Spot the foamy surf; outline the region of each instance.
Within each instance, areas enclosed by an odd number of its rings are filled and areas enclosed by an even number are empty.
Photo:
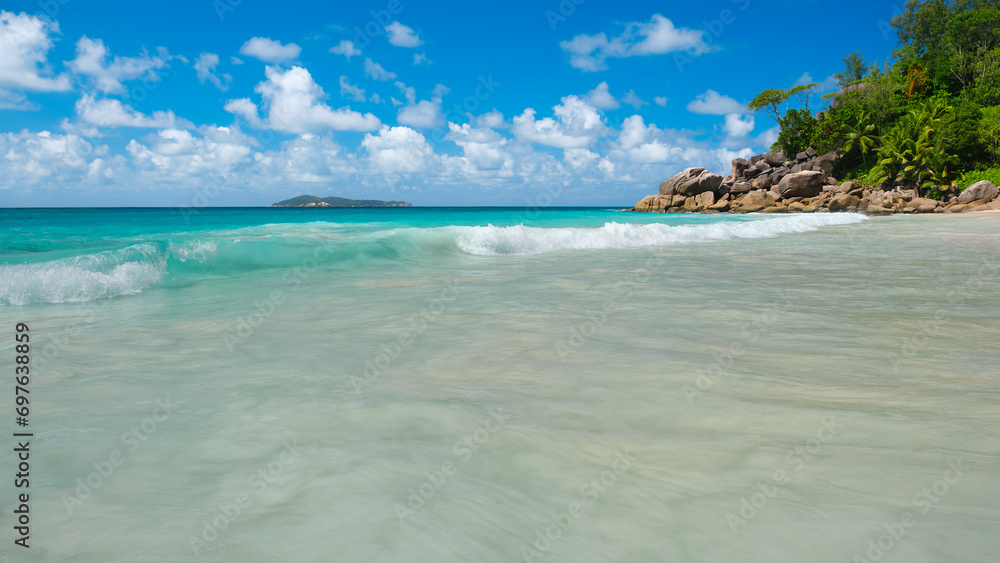
[[[826,226],[853,224],[866,220],[865,216],[858,214],[810,214],[741,221],[723,221],[700,225],[626,224],[610,222],[597,229],[571,228],[537,228],[521,226],[499,227],[494,226],[476,227],[456,227],[458,245],[465,252],[476,255],[530,255],[569,250],[623,249],[675,245],[689,243],[717,241],[739,238],[764,238],[787,234],[813,231]]]
[[[161,280],[166,273],[167,253],[153,244],[140,244],[121,249],[34,264],[0,266],[0,303],[12,305],[24,305],[32,303],[52,303],[83,302],[97,299],[138,293]]]

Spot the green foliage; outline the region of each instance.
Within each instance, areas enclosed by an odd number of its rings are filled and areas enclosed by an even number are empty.
[[[972,99],[983,106],[1000,105],[1000,46],[983,54],[981,58],[975,62],[973,70],[975,74],[975,85],[972,89]]]
[[[891,23],[900,41],[893,61],[882,68],[867,65],[860,53],[854,52],[844,57],[844,70],[836,75],[841,88],[863,81],[866,87],[837,97],[819,118],[814,120],[808,110],[808,97],[814,85],[782,90],[766,89],[748,107],[753,111],[768,110],[782,128],[775,146],[791,156],[812,145],[820,152],[840,151],[834,172],[838,178],[851,178],[867,186],[896,184],[917,188],[930,196],[942,196],[936,185],[948,192],[961,171],[979,168],[995,172],[1000,156],[1000,0],[907,0],[905,8]],[[804,101],[805,109],[788,109],[792,97]],[[967,172],[966,178],[980,178],[979,172]]]
[[[791,98],[796,98],[803,102],[807,111],[808,109],[808,103],[811,91],[815,88],[816,84],[811,84],[798,86],[788,89],[766,89],[755,97],[748,105],[748,110],[755,112],[766,110],[776,121],[780,121],[781,117],[778,107],[784,103],[786,111],[788,110],[788,103]]]
[[[812,146],[816,132],[816,120],[808,109],[790,109],[778,121],[781,130],[776,144],[787,156],[792,157]]]
[[[955,155],[964,163],[974,163],[985,159],[986,155],[980,132],[982,117],[981,107],[976,103],[959,99],[953,101],[953,110],[948,113],[943,120],[941,128],[942,141],[946,150],[950,153]]]
[[[855,51],[849,55],[844,57],[845,71],[836,74],[839,86],[842,89],[861,81],[868,72],[868,66],[861,54]]]
[[[954,175],[957,158],[946,150],[943,141],[943,136],[939,131],[942,121],[950,108],[935,100],[929,100],[906,115],[881,139],[882,143],[877,152],[878,160],[874,169],[876,176],[883,183],[899,181],[916,186],[920,189],[927,191],[936,185],[950,185]]]
[[[970,171],[963,175],[962,179],[957,183],[962,191],[971,185],[980,181],[989,181],[995,185],[1000,186],[1000,165],[985,169]]]
[[[992,158],[993,162],[1000,161],[1000,105],[989,107],[981,110],[982,116],[980,123],[980,134],[983,144],[984,151]]]

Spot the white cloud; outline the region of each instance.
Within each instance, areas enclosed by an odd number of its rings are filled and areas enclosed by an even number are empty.
[[[631,90],[623,96],[621,101],[626,104],[631,106],[637,110],[638,110],[644,105],[649,105],[649,103],[643,100]]]
[[[750,134],[753,130],[755,126],[755,119],[753,115],[744,115],[735,113],[726,115],[723,129],[726,134],[731,137],[744,137]]]
[[[601,109],[617,109],[620,105],[619,101],[612,95],[610,94],[608,85],[605,80],[592,90],[586,94],[584,98],[586,102],[595,107]]]
[[[244,55],[256,58],[266,63],[280,63],[289,60],[293,60],[299,57],[301,49],[298,45],[291,43],[284,45],[277,41],[261,37],[253,37],[241,46],[239,53]]]
[[[284,71],[276,67],[268,66],[265,70],[267,80],[258,84],[254,89],[263,97],[263,104],[267,111],[266,119],[259,118],[257,105],[248,99],[230,100],[225,106],[225,110],[242,117],[253,126],[264,126],[286,133],[299,134],[331,130],[350,131],[371,131],[380,127],[380,120],[370,113],[362,114],[347,107],[334,110],[324,103],[325,94],[305,68],[296,66]]]
[[[267,124],[263,122],[258,114],[258,109],[256,104],[248,98],[230,99],[224,106],[224,110],[238,116],[243,118],[252,128],[267,128]]]
[[[237,128],[209,126],[203,126],[198,129],[199,137],[187,130],[169,128],[157,132],[147,145],[132,139],[127,146],[126,150],[140,169],[154,171],[162,177],[183,178],[207,175],[222,175],[232,172],[235,168],[249,163],[252,147],[256,142]]]
[[[411,48],[419,46],[424,43],[415,33],[413,29],[396,21],[394,21],[385,28],[389,35],[389,43],[395,46]]]
[[[535,109],[526,108],[523,113],[513,118],[512,132],[520,140],[560,148],[586,148],[598,138],[608,134],[609,130],[596,109],[576,96],[568,96],[561,99],[561,104],[554,107],[554,118],[547,117],[540,120],[535,119]]]
[[[7,11],[0,11],[0,106],[9,109],[27,109],[31,107],[24,95],[12,90],[46,91],[65,91],[70,89],[69,77],[65,75],[54,75],[47,61],[47,54],[54,44],[50,36],[60,33],[58,23],[22,13],[18,15]]]
[[[341,75],[339,81],[341,96],[349,98],[355,101],[364,102],[366,99],[366,94],[364,89],[350,83],[348,79],[345,75]]]
[[[502,148],[508,143],[507,139],[492,129],[475,128],[468,124],[458,125],[453,123],[448,123],[449,132],[444,138],[454,142],[463,149],[463,154],[469,165],[478,170],[498,169],[508,163],[508,158]]]
[[[402,93],[409,104],[414,104],[416,99],[416,94],[415,88],[407,86],[407,85],[400,81],[395,82],[395,86],[400,89],[401,93]],[[403,103],[398,101],[393,98],[394,105],[403,105]]]
[[[470,121],[473,121],[476,126],[482,128],[499,129],[511,126],[505,122],[503,114],[494,108],[490,112],[474,117],[470,117]]]
[[[194,64],[198,79],[203,84],[208,81],[215,85],[220,91],[227,91],[233,78],[228,74],[217,75],[215,69],[219,62],[219,57],[215,54],[204,52],[199,55]]]
[[[28,101],[26,95],[21,92],[17,92],[0,89],[0,110],[6,109],[27,111],[28,110],[35,110],[39,108],[38,104],[33,104]]]
[[[735,113],[743,113],[747,110],[744,105],[729,97],[721,94],[713,90],[709,89],[687,105],[687,110],[694,113],[708,115],[725,115]]]
[[[654,103],[659,106],[662,107],[666,107],[668,100],[668,98],[664,96],[657,96],[659,97],[654,97]]]
[[[155,70],[166,67],[171,57],[163,47],[159,48],[156,57],[144,52],[140,57],[109,57],[109,51],[101,39],[93,40],[83,35],[76,45],[76,58],[68,63],[73,72],[78,75],[90,77],[99,91],[112,94],[122,94],[127,93],[122,81],[141,79],[158,82],[159,78]]]
[[[603,33],[592,35],[581,34],[568,41],[561,42],[560,46],[570,57],[571,66],[586,71],[595,71],[607,69],[606,59],[616,57],[648,56],[688,50],[693,48],[702,52],[708,48],[703,40],[704,31],[675,27],[672,21],[656,13],[649,23],[641,22],[627,23],[623,33],[610,39]]]
[[[439,98],[435,100],[422,100],[413,105],[409,105],[400,109],[397,118],[398,123],[420,128],[431,128],[438,127],[444,124],[444,119]]]
[[[432,63],[432,61],[429,61],[425,53],[415,53],[413,57],[413,65],[427,64],[428,65]]]
[[[364,71],[366,76],[378,81],[386,81],[395,79],[397,76],[395,73],[387,71],[378,63],[376,63],[369,58],[366,58],[364,64]]]
[[[74,134],[58,135],[47,131],[33,132],[23,131],[19,133],[0,133],[0,154],[4,155],[4,174],[0,175],[0,187],[7,188],[34,185],[50,187],[56,182],[64,183],[80,181],[86,179],[92,162],[107,156],[107,145],[96,146]]]
[[[235,56],[231,56],[231,63],[235,65],[243,65],[244,63],[241,59]]]
[[[172,111],[155,111],[151,116],[147,116],[116,99],[95,99],[91,94],[85,94],[75,103],[75,108],[78,115],[84,122],[99,127],[167,128],[178,127],[186,128],[193,127],[192,123],[182,118],[177,118]]]
[[[421,128],[432,128],[444,125],[444,116],[441,108],[442,96],[450,90],[439,83],[433,91],[431,100],[424,100],[414,103],[415,97],[413,88],[406,87],[404,91],[410,104],[400,109],[396,120],[401,124]]]
[[[409,127],[401,126],[394,127],[382,126],[377,135],[369,133],[364,136],[361,146],[368,152],[373,171],[382,174],[414,173],[424,170],[430,163],[433,156],[433,151],[423,135]]]
[[[352,41],[348,40],[341,40],[339,44],[329,49],[331,53],[343,55],[348,61],[352,56],[357,56],[362,54],[361,50],[357,49]]]

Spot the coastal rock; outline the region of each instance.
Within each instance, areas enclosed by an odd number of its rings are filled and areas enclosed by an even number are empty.
[[[673,195],[678,194],[692,196],[709,191],[716,193],[722,184],[723,176],[709,172],[703,168],[698,167],[687,169],[661,184],[659,188],[660,195]]]
[[[852,181],[846,181],[838,187],[837,192],[842,193],[849,193],[853,191],[859,187],[857,184]]]
[[[737,182],[732,185],[729,192],[735,196],[743,195],[753,190],[751,182]]]
[[[778,186],[778,191],[782,197],[815,197],[821,193],[823,184],[823,173],[814,171],[804,171],[784,176]]]
[[[671,199],[670,197],[656,195],[652,195],[646,197],[635,205],[634,210],[638,212],[663,212],[670,207]]]
[[[772,206],[775,204],[775,198],[767,192],[761,191],[751,191],[740,199],[739,202],[741,206],[745,207],[749,206],[762,208]]]
[[[984,180],[971,185],[960,194],[956,203],[963,204],[967,204],[975,201],[982,200],[990,201],[996,198],[1000,193],[1000,189],[990,182]]]
[[[749,168],[749,163],[746,159],[738,158],[732,161],[732,174],[734,178],[738,178],[743,177],[744,172]]]
[[[918,213],[933,213],[940,206],[941,202],[939,201],[927,198],[915,198],[906,204],[906,209],[911,209]]]
[[[695,196],[695,204],[706,207],[710,207],[715,204],[716,200],[714,192],[710,191],[706,191],[699,194]]]
[[[778,150],[763,153],[762,159],[773,168],[777,168],[783,166],[787,159],[784,152]]]
[[[838,194],[830,200],[828,207],[831,212],[851,211],[857,208],[861,201],[859,197],[847,194]]]
[[[889,215],[893,213],[893,209],[889,209],[876,205],[868,205],[865,212],[869,215],[879,215],[877,216],[885,215]]]

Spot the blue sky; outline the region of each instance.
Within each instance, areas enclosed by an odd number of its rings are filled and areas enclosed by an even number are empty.
[[[777,132],[766,114],[749,115],[744,107],[760,90],[812,81],[824,92],[835,88],[831,75],[843,68],[842,57],[854,49],[884,65],[897,41],[886,25],[899,8],[890,3],[847,0],[839,3],[718,0],[688,3],[569,0],[448,3],[399,0],[345,3],[261,2],[250,0],[131,2],[39,0],[3,3],[0,19],[0,206],[263,205],[301,194],[403,200],[419,205],[530,205],[551,200],[554,205],[629,205],[655,190],[659,182],[687,167],[699,165],[724,174],[732,158],[765,151]],[[817,95],[810,108],[822,109]]]

